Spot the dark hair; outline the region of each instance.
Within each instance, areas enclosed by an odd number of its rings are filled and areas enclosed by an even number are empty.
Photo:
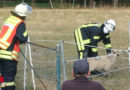
[[[88,59],[81,59],[83,60],[78,60],[74,62],[73,71],[75,76],[79,76],[87,74],[89,71],[89,64],[87,60]]]

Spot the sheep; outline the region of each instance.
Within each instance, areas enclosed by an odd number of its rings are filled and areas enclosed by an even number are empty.
[[[117,56],[119,56],[119,54],[113,53],[109,54],[111,55],[98,56],[98,58],[94,57],[92,58],[88,58],[87,60],[89,63],[90,67],[90,71],[100,71],[104,70],[105,71],[109,71],[110,68],[116,59]]]

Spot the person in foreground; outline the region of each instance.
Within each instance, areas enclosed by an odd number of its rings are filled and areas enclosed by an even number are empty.
[[[22,44],[26,42],[28,38],[28,35],[26,31],[26,27],[24,21],[26,18],[26,16],[32,12],[32,7],[25,3],[21,3],[17,5],[16,5],[15,9],[12,11],[11,12],[12,15],[7,18],[4,22],[3,26],[1,30],[0,37],[0,62],[1,72],[2,78],[0,79],[3,79],[1,83],[0,84],[0,88],[1,86],[2,90],[15,90],[15,78],[17,70],[18,57],[18,53],[20,52],[19,44]]]
[[[82,59],[82,60],[75,61],[73,67],[72,74],[74,78],[73,80],[68,80],[64,81],[61,87],[61,90],[105,90],[105,89],[100,83],[93,81],[92,81],[88,79],[90,74],[89,68],[89,64],[87,60],[86,59]]]

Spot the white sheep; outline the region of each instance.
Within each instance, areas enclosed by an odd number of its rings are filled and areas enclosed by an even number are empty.
[[[105,71],[109,71],[110,68],[116,59],[117,56],[119,56],[119,54],[113,53],[110,55],[98,56],[98,58],[92,57],[94,58],[88,58],[87,61],[89,62],[90,70],[91,71],[96,71],[94,70],[99,71],[104,70]]]

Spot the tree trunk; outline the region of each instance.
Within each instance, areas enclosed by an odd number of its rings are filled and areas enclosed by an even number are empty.
[[[63,0],[61,0],[61,8],[63,4]]]
[[[71,5],[71,0],[69,0],[69,8]]]
[[[35,8],[35,0],[32,0],[31,4],[33,8],[34,6]]]
[[[90,7],[93,7],[94,3],[94,0],[89,0],[90,2]]]
[[[114,8],[118,7],[117,6],[118,0],[114,0]]]
[[[84,6],[86,9],[86,0],[84,0]]]

